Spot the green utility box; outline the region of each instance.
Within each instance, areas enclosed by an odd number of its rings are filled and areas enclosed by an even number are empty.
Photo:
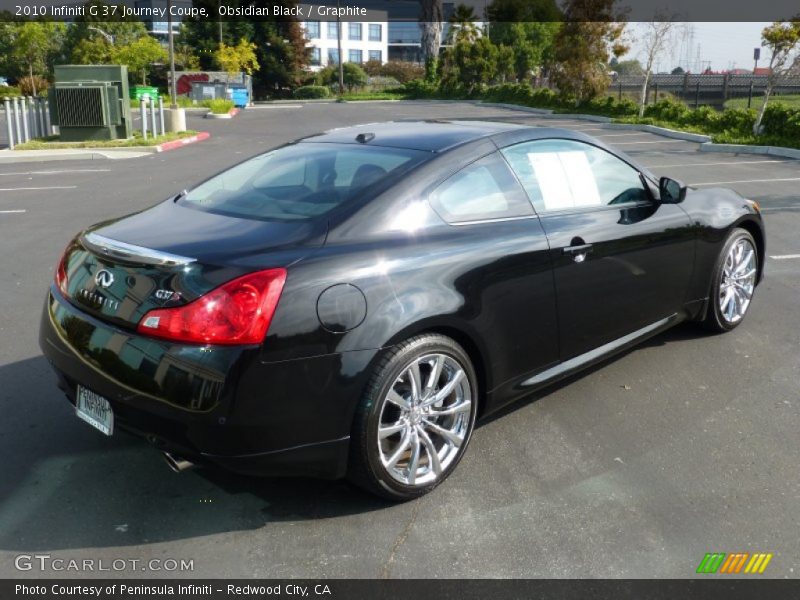
[[[76,141],[126,139],[131,137],[131,118],[127,66],[123,65],[57,65],[55,69],[55,85],[48,90],[51,119],[51,123],[59,127],[61,141]]]
[[[133,96],[135,100],[140,100],[144,97],[145,98],[157,99],[159,97],[159,93],[158,88],[150,86],[134,85]]]

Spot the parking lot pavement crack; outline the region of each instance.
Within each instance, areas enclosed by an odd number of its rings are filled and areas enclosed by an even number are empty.
[[[409,519],[395,540],[392,547],[389,555],[381,570],[380,578],[387,579],[391,577],[391,570],[398,552],[405,542],[418,517],[419,509],[421,503],[418,499],[414,505]]]

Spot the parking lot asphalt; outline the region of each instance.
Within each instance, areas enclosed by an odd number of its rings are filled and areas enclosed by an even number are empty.
[[[248,109],[232,121],[212,121],[189,115],[189,127],[212,132],[210,140],[172,152],[135,159],[0,165],[0,577],[79,577],[98,573],[18,571],[13,558],[33,553],[68,559],[192,559],[195,571],[180,573],[134,569],[101,573],[102,577],[635,577],[690,578],[706,552],[769,552],[775,555],[763,577],[797,577],[800,573],[800,441],[800,357],[800,161],[698,152],[698,144],[638,132],[613,130],[586,121],[542,119],[511,110],[456,103],[401,102],[265,106]],[[698,186],[727,185],[762,204],[768,231],[766,275],[743,325],[727,335],[708,335],[687,324],[654,338],[640,347],[519,404],[478,428],[464,459],[452,477],[435,492],[415,502],[391,506],[340,482],[246,478],[200,468],[177,475],[168,470],[155,450],[123,434],[108,439],[78,420],[58,389],[36,342],[43,298],[60,252],[75,233],[91,223],[145,208],[231,164],[290,139],[344,125],[407,118],[492,118],[582,130],[633,156],[653,170]]]

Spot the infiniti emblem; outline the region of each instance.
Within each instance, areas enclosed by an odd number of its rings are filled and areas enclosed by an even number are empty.
[[[98,271],[95,275],[94,280],[97,286],[101,287],[106,288],[110,287],[114,281],[114,277],[112,273],[108,271],[103,269]]]

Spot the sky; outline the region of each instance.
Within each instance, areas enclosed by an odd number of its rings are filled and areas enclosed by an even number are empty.
[[[761,45],[761,30],[771,23],[741,22],[714,23],[710,22],[687,23],[688,35],[678,35],[671,51],[665,51],[653,69],[657,72],[670,71],[677,66],[693,72],[700,72],[708,66],[715,71],[737,68],[752,69],[754,65],[753,56],[753,49]],[[643,62],[645,58],[641,42],[634,42],[628,54],[622,60],[637,58]],[[768,66],[769,53],[763,48],[758,66]],[[633,23],[629,26],[634,36],[640,33],[643,24]]]

